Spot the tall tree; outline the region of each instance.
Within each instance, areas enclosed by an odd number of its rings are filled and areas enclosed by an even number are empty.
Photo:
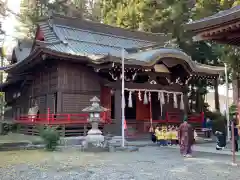
[[[152,10],[155,2],[151,0],[103,0],[101,1],[102,13],[102,18],[104,23],[117,26],[120,27],[132,29],[140,29],[146,31],[150,31],[151,25],[152,16],[154,13]]]
[[[33,37],[36,29],[36,25],[39,20],[44,16],[47,16],[49,11],[52,11],[56,13],[71,16],[90,19],[95,21],[99,21],[100,19],[100,5],[98,1],[90,0],[53,0],[55,1],[49,0],[32,0],[32,4],[29,4],[27,0],[23,0],[21,4],[20,22],[21,24],[18,28],[20,32],[24,34],[29,37]]]

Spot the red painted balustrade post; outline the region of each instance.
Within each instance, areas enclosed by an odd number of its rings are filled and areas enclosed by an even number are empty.
[[[165,116],[166,120],[166,124],[168,124],[169,118],[168,112],[166,112],[166,118]]]
[[[67,114],[67,121],[71,122],[70,121],[71,119],[71,115],[69,114]]]
[[[49,125],[50,123],[50,108],[47,108],[47,121]]]
[[[204,120],[204,112],[201,112],[201,121],[203,124]]]

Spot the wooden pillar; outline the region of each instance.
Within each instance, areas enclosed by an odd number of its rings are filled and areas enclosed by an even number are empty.
[[[104,120],[111,118],[111,89],[109,87],[101,86],[101,96],[100,94],[101,106],[102,106],[108,109],[108,111],[106,113],[106,119]]]
[[[113,131],[114,135],[119,136],[121,136],[122,129],[121,114],[121,89],[116,89],[114,93],[114,121],[115,119],[114,124],[114,129]]]
[[[47,94],[46,97],[46,109],[50,108],[49,109],[51,114],[54,113],[54,102],[55,104],[54,99],[54,95],[50,94]]]
[[[215,79],[214,82],[214,86],[215,94],[214,92],[215,100],[215,107],[216,111],[220,111],[219,99],[218,84],[218,79]]]
[[[58,91],[57,94],[57,98],[56,96],[57,100],[57,107],[56,110],[57,108],[57,113],[62,113],[63,109],[62,111],[62,92]]]

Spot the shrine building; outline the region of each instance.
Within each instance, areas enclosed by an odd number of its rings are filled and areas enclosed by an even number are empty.
[[[95,96],[99,97],[102,106],[110,110],[102,114],[103,122],[114,135],[121,135],[121,51],[125,48],[125,116],[128,126],[136,131],[144,133],[152,123],[180,123],[184,114],[189,114],[189,121],[201,124],[204,118],[202,112],[203,98],[191,99],[188,91],[197,91],[193,86],[199,81],[205,81],[217,85],[219,76],[224,72],[224,68],[200,64],[192,60],[190,56],[178,49],[163,47],[170,40],[168,36],[163,34],[155,34],[129,30],[81,19],[54,14],[41,20],[38,25],[35,39],[20,42],[13,52],[11,64],[6,70],[8,74],[6,82],[0,86],[5,95],[5,100],[9,109],[5,112],[5,116],[22,126],[23,133],[37,134],[37,130],[32,130],[39,124],[59,125],[63,136],[81,135],[86,133],[87,116],[81,110],[90,105],[90,99]],[[36,118],[29,118],[29,112],[35,108]]]

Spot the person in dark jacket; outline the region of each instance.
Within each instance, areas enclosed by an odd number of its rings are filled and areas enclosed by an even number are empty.
[[[235,147],[235,151],[238,152],[238,144],[239,136],[238,129],[236,125],[236,122],[234,122],[234,139]]]
[[[215,133],[217,140],[216,150],[221,150],[225,148],[226,144],[226,136],[224,132],[216,131]]]
[[[153,143],[157,143],[156,142],[155,130],[154,127],[151,126],[149,130],[150,136]]]
[[[237,120],[237,114],[236,112],[233,116],[232,120],[232,124],[234,127],[233,128],[234,142],[235,147],[235,151],[238,152],[238,146],[239,134],[237,126],[237,122],[236,124]],[[232,136],[232,128],[230,125],[229,129],[231,132],[231,138]]]

